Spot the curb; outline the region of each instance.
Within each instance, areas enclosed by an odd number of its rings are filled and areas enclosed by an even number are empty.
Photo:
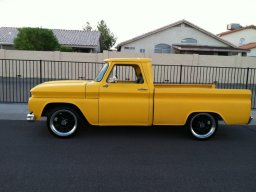
[[[26,116],[28,112],[28,110],[27,103],[17,104],[18,103],[12,104],[14,103],[11,103],[7,104],[0,104],[0,120],[26,120]]]

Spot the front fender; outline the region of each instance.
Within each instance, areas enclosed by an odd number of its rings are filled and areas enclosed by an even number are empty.
[[[31,97],[29,100],[28,105],[29,111],[33,113],[34,115],[35,120],[40,120],[43,114],[43,112],[47,105],[52,104],[61,104],[65,105],[66,104],[70,104],[76,106],[81,112],[89,123],[93,125],[98,125],[98,99],[78,99],[62,98],[49,99],[45,98],[37,98]]]

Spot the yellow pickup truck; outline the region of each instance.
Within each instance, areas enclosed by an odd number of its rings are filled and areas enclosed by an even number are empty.
[[[29,100],[29,114],[26,116],[28,121],[39,120],[43,116],[47,117],[47,127],[52,134],[59,137],[69,137],[74,135],[78,129],[84,123],[101,126],[141,126],[164,125],[185,125],[193,137],[200,140],[210,139],[216,133],[218,126],[218,121],[222,120],[227,124],[248,124],[251,119],[250,115],[251,111],[251,94],[250,90],[236,90],[218,89],[213,85],[183,84],[154,84],[151,60],[143,58],[116,58],[105,60],[105,63],[95,79],[91,81],[79,80],[72,80],[45,82],[31,89],[31,96]]]

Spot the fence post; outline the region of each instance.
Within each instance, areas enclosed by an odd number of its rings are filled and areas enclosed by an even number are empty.
[[[40,80],[40,83],[42,83],[42,60],[40,60],[39,67],[39,71],[40,75],[39,73],[40,78],[39,76]]]
[[[180,85],[182,81],[182,68],[183,68],[181,64],[180,67]]]
[[[6,53],[5,55],[6,51],[4,49],[0,49],[0,59],[6,59]]]
[[[247,71],[246,84],[246,90],[248,88],[248,84],[249,76],[249,72],[250,68],[248,66]]]

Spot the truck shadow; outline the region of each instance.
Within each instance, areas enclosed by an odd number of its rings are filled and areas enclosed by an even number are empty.
[[[94,126],[90,126],[86,128],[81,128],[76,136],[77,137],[113,137],[122,137],[143,138],[166,138],[171,139],[169,138],[187,139],[188,134],[185,127],[183,126],[152,126],[148,127],[132,126],[112,126],[100,127]]]
[[[92,125],[84,127],[84,126],[79,129],[74,137],[71,137],[72,139],[79,138],[79,139],[92,137],[93,138],[97,137],[102,138],[115,138],[113,137],[119,138],[123,137],[131,138],[129,137],[136,138],[166,138],[171,139],[169,138],[185,139],[189,138],[189,136],[188,132],[184,126],[150,126],[146,127],[142,126],[103,126],[105,127],[97,126],[90,126]],[[37,122],[32,123],[34,124],[29,123],[25,123],[34,130],[30,133],[37,136],[46,137],[52,136],[49,132],[46,126],[46,122],[44,121],[41,121]]]
[[[75,137],[83,138],[85,137],[114,138],[118,138],[122,137],[124,138],[151,139],[155,139],[182,140],[180,141],[187,140],[195,140],[190,134],[186,126],[154,126],[148,127],[130,126],[122,126],[112,127],[114,126],[104,127],[91,126],[89,127],[80,129]],[[234,126],[220,125],[218,129],[217,133],[214,137],[210,139],[211,141],[220,140],[232,141],[232,140],[236,141],[243,138],[247,138],[249,134],[256,133],[255,125],[252,131],[250,126]]]
[[[148,127],[134,126],[106,126],[102,127],[96,126],[88,126],[86,127],[81,127],[75,136],[71,138],[76,140],[92,138],[107,139],[147,139],[156,140],[160,139],[177,140],[183,141],[186,140],[196,140],[192,138],[185,126],[152,126]],[[248,138],[248,134],[251,135],[255,135],[256,131],[255,126],[234,126],[220,125],[218,130],[216,136],[210,139],[212,141],[217,140],[221,140],[225,141],[232,140],[237,141],[237,139]],[[33,137],[54,138],[49,132],[44,121],[40,122],[36,122],[33,124],[27,123],[28,127],[30,125],[33,131],[29,132]]]

